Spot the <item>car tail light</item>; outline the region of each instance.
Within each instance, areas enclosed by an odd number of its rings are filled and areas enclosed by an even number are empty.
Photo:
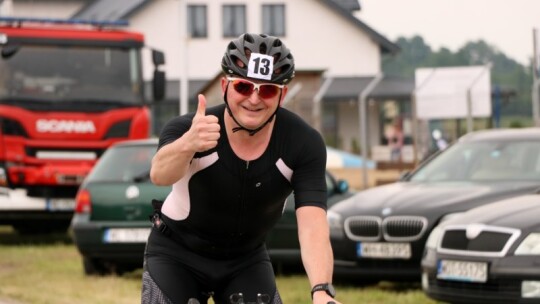
[[[76,199],[75,213],[90,213],[92,209],[91,206],[91,196],[89,192],[85,189],[80,189],[77,194]]]

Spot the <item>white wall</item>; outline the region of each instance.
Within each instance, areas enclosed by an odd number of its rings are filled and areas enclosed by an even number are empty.
[[[380,70],[380,53],[379,46],[371,40],[367,34],[317,0],[297,0],[286,2],[286,17],[287,35],[282,39],[293,52],[298,70],[327,69],[330,76],[355,76],[376,75]],[[167,60],[166,71],[169,79],[178,79],[183,67],[183,60],[181,56],[181,36],[180,27],[186,25],[180,22],[180,3],[195,4],[206,4],[209,30],[208,37],[204,39],[188,39],[188,76],[193,79],[208,79],[220,72],[220,63],[227,44],[232,38],[222,38],[222,3],[232,3],[226,1],[174,0],[156,0],[146,6],[143,12],[133,17],[130,21],[131,28],[141,31],[147,36],[147,44],[165,51]],[[262,32],[261,18],[263,4],[276,3],[282,4],[284,1],[270,0],[251,0],[246,3],[248,32]],[[314,24],[314,22],[323,23],[324,26]],[[146,71],[152,71],[147,66]]]
[[[247,12],[247,31],[257,33],[262,32],[262,4],[286,4],[286,37],[281,38],[293,52],[298,70],[326,70],[329,76],[357,76],[376,75],[380,70],[380,48],[367,34],[318,0],[296,0],[292,1],[274,0],[256,0],[231,2],[226,0],[153,0],[130,19],[130,28],[145,33],[147,45],[164,51],[166,55],[166,70],[168,79],[179,79],[183,66],[183,56],[181,52],[181,36],[180,28],[186,24],[180,21],[180,4],[206,4],[209,30],[207,39],[188,39],[188,77],[194,79],[210,79],[220,72],[220,61],[227,44],[232,38],[222,38],[222,4],[245,3]],[[77,12],[88,1],[66,0],[34,1],[29,0],[5,0],[2,6],[13,11],[10,15],[17,16],[66,18]],[[145,56],[145,78],[149,79],[153,70],[149,56]]]
[[[367,34],[319,1],[309,0],[296,0],[287,2],[287,21],[289,25],[287,35],[284,40],[294,52],[299,69],[328,69],[328,74],[332,76],[357,76],[376,75],[380,70],[380,55],[379,46],[371,40]]]

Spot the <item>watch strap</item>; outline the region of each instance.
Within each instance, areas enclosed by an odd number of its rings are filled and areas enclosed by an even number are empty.
[[[335,297],[335,292],[333,286],[329,283],[324,283],[320,284],[316,284],[315,287],[314,285],[311,291],[311,295],[312,299],[315,292],[321,291],[325,291],[327,294],[333,298]]]

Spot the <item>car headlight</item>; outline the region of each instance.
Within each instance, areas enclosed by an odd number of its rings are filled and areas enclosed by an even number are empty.
[[[514,254],[517,255],[540,255],[540,232],[536,232],[534,233],[530,233],[521,243],[515,251]]]
[[[342,216],[339,214],[333,211],[327,211],[327,219],[330,231],[330,236],[334,238],[341,238],[344,236]]]
[[[441,237],[442,237],[442,229],[437,226],[431,231],[431,232],[426,242],[426,245],[425,245],[427,248],[435,250],[436,249]]]

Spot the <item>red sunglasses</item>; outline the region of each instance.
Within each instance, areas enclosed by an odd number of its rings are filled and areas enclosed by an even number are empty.
[[[284,86],[284,85],[273,84],[269,83],[255,83],[241,78],[227,77],[227,79],[232,85],[236,92],[244,96],[249,96],[256,90],[258,91],[258,95],[262,98],[267,99],[275,97],[280,91]]]

